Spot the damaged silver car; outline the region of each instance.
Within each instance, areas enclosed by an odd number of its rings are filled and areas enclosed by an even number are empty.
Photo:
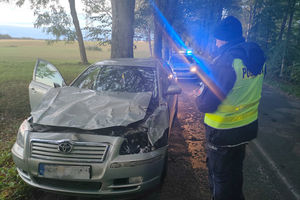
[[[118,59],[98,62],[90,66],[67,87],[61,75],[53,65],[43,60],[38,60],[34,69],[33,79],[29,86],[29,92],[31,111],[31,116],[22,123],[19,129],[16,141],[12,149],[13,158],[20,176],[26,183],[36,187],[48,190],[75,194],[110,195],[121,195],[142,192],[159,184],[162,180],[166,171],[168,138],[177,109],[177,95],[181,93],[181,89],[177,85],[173,75],[169,68],[164,67],[159,60],[151,59]]]

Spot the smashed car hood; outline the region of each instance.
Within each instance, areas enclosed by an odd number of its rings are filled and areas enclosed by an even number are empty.
[[[81,89],[74,87],[65,87],[61,88],[53,88],[47,92],[38,108],[32,111],[31,114],[33,118],[33,123],[52,126],[78,128],[88,130],[106,128],[116,126],[125,126],[138,121],[144,119],[152,94],[151,92],[132,93],[114,92],[98,92],[91,90]]]

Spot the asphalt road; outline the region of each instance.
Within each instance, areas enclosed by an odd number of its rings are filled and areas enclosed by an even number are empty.
[[[251,200],[285,200],[300,199],[299,193],[300,189],[300,100],[288,96],[275,90],[268,86],[264,85],[259,111],[259,129],[258,138],[253,141],[248,145],[246,158],[244,164],[244,191],[246,199]],[[186,82],[180,84],[184,90],[184,95],[187,95],[191,100],[192,96],[191,90],[195,87],[193,83]]]
[[[264,87],[262,97],[260,108],[259,123],[259,135],[257,139],[249,144],[246,151],[247,155],[244,164],[244,193],[247,200],[288,200],[299,199],[298,194],[300,186],[300,101],[286,96],[269,87]],[[183,92],[179,98],[179,104],[178,119],[175,123],[170,139],[169,148],[168,173],[164,184],[161,188],[149,192],[149,193],[134,199],[153,200],[209,200],[210,196],[208,187],[207,172],[205,164],[205,142],[203,120],[203,114],[197,111],[194,101],[193,90],[197,86],[192,82],[180,82]],[[50,193],[35,189],[30,199],[35,200],[86,200],[91,198],[73,197]]]
[[[261,172],[262,176],[258,177],[262,186],[265,185],[266,189],[265,195],[269,197],[263,199],[300,199],[299,193],[300,191],[300,103],[299,99],[292,98],[265,85],[263,89],[262,98],[259,109],[259,129],[258,138],[253,143],[249,145],[249,156],[248,160],[251,164],[256,162],[258,164],[253,166],[254,169],[247,168],[248,172],[253,171],[253,173]],[[249,197],[254,196],[253,192],[249,191]],[[246,183],[250,186],[252,181]]]

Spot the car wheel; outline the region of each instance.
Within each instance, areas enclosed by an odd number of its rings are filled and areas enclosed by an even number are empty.
[[[167,175],[168,165],[168,153],[167,151],[164,159],[164,163],[161,177],[161,186],[163,184]]]
[[[178,113],[178,100],[177,98],[175,109],[174,115],[172,123],[172,127],[174,127],[174,124],[177,119],[178,121],[178,115],[177,117]]]

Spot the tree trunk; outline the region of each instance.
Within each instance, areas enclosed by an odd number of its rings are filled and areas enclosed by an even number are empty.
[[[161,59],[162,57],[162,25],[160,23],[161,20],[159,15],[155,9],[156,8],[153,8],[154,22],[154,57],[157,58]],[[156,5],[159,11],[161,12],[161,1],[163,0],[156,0]]]
[[[174,19],[174,12],[172,12],[176,9],[178,2],[179,1],[169,0],[163,0],[162,11],[163,9],[163,14],[167,20],[170,25],[172,26]],[[170,50],[172,45],[171,42],[169,35],[169,33],[165,30],[167,30],[165,26],[164,28],[163,35],[163,56],[164,60],[168,61],[170,56]]]
[[[75,6],[75,0],[69,0],[70,9],[73,22],[73,23],[75,27],[77,38],[78,43],[80,52],[81,61],[83,64],[87,64],[88,62],[88,60],[86,54],[83,38],[79,23]]]
[[[265,36],[265,49],[268,49],[268,46],[270,39],[271,32],[269,28],[267,27],[266,26],[267,32]]]
[[[216,50],[215,39],[213,36],[213,31],[214,25],[220,22],[222,17],[223,7],[223,6],[222,2],[217,1],[213,0],[215,1],[210,1],[210,6],[209,10],[211,11],[209,15],[207,16],[209,17],[208,22],[208,30],[210,34],[209,33],[208,40],[208,44],[206,48],[206,52],[210,55],[213,55],[213,52]]]
[[[162,58],[162,31],[158,23],[159,22],[155,22],[154,31],[154,57],[157,58]]]
[[[133,26],[134,20],[134,16],[135,0],[111,0],[112,12],[112,36],[111,41],[111,58],[132,58],[133,56],[133,40],[134,30]]]
[[[285,29],[288,16],[289,10],[289,8],[291,0],[287,1],[289,2],[287,6],[286,11],[284,15],[283,20],[281,24],[281,27],[278,40],[279,40],[280,43],[282,40],[283,34]]]
[[[289,19],[287,34],[286,41],[287,39],[287,43],[289,43],[289,40],[292,26],[293,18],[295,10],[295,8],[296,0],[293,0],[291,7]]]
[[[289,40],[291,31],[292,23],[295,10],[295,8],[296,0],[293,0],[291,5],[290,6],[289,13],[290,11],[289,20],[288,26],[286,40],[283,48],[282,65],[281,63],[280,75],[278,76],[282,77],[283,76],[283,72],[285,68],[286,61],[287,59],[285,58],[287,53],[287,48],[289,44]]]
[[[149,48],[151,58],[153,56],[152,51],[152,46],[151,41],[152,43],[151,38],[151,30],[150,27],[147,31],[147,37]]]
[[[164,60],[167,60],[165,61],[169,60],[169,48],[170,50],[169,45],[170,47],[168,39],[166,35],[167,33],[164,34],[163,43],[163,56]]]
[[[250,5],[249,4],[250,8],[249,19],[247,27],[246,37],[246,41],[250,40],[249,39],[249,34],[252,27],[253,21],[256,11],[257,5],[257,1],[255,0],[254,2],[254,6]]]
[[[287,18],[288,14],[286,13],[284,17],[282,22],[280,31],[278,40],[280,41],[278,42],[282,41],[283,34],[286,26]]]

